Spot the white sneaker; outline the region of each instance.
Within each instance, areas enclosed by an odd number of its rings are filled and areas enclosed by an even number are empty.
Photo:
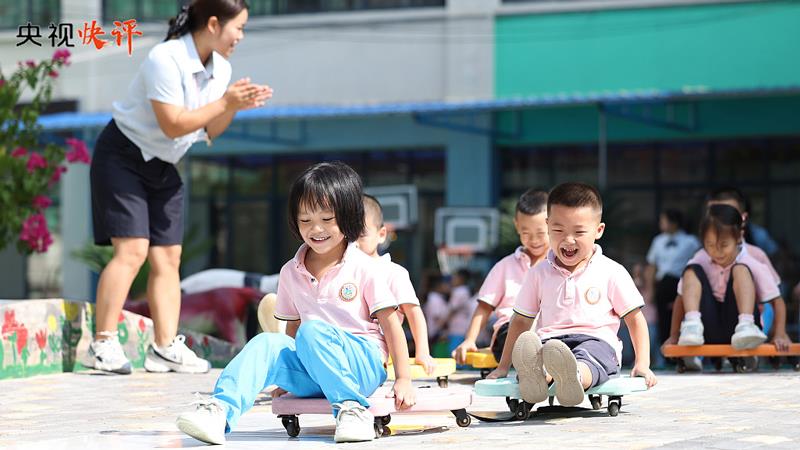
[[[736,325],[735,332],[731,339],[731,345],[738,350],[751,349],[756,347],[766,341],[767,337],[758,326],[753,323],[748,322],[744,323],[741,322]]]
[[[131,365],[117,337],[112,337],[99,341],[95,340],[89,345],[88,354],[90,361],[90,366],[96,369],[111,373],[128,375],[132,373]]]
[[[334,408],[338,408],[339,412],[336,418],[335,442],[357,442],[370,441],[374,439],[376,434],[375,431],[374,416],[363,406],[355,401],[348,400],[338,404],[333,404]]]
[[[543,365],[542,346],[540,339],[535,331],[530,330],[522,333],[513,347],[512,354],[512,362],[517,374],[520,392],[523,399],[527,402],[533,404],[542,402],[548,398],[548,387]]]
[[[678,345],[693,346],[704,345],[704,327],[702,321],[696,319],[694,320],[682,320],[680,328],[680,335],[678,341]]]
[[[204,399],[199,399],[193,403],[196,407],[195,411],[186,412],[179,415],[176,421],[176,425],[181,431],[194,438],[203,442],[214,444],[225,444],[226,412],[224,408],[216,399],[210,398]]]
[[[155,344],[150,344],[147,351],[144,366],[148,372],[167,372],[172,371],[182,373],[205,373],[209,371],[211,366],[209,361],[200,358],[190,349],[185,344],[185,337],[182,335],[177,335],[169,346],[162,348],[157,347]]]

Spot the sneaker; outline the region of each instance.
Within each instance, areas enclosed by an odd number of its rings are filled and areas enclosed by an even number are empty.
[[[547,371],[553,378],[555,384],[556,394],[559,404],[563,406],[575,406],[583,402],[584,396],[584,391],[578,370],[577,361],[570,348],[558,339],[551,339],[544,344],[542,350],[543,362]]]
[[[686,357],[682,358],[683,360],[684,366],[687,371],[692,371],[699,372],[703,370],[702,359],[697,356],[692,357]]]
[[[543,366],[541,341],[535,331],[526,331],[520,335],[513,348],[512,355],[512,363],[517,373],[521,397],[528,403],[534,404],[542,402],[548,398],[548,387]]]
[[[744,323],[740,322],[736,327],[733,335],[731,339],[731,344],[736,350],[752,349],[766,341],[767,337],[758,326],[753,323]]]
[[[374,416],[363,406],[356,401],[347,400],[333,405],[338,411],[336,418],[336,426],[334,439],[336,443],[343,442],[357,442],[370,441],[375,438],[375,429]]]
[[[182,373],[207,373],[210,369],[210,363],[206,360],[200,358],[191,350],[185,344],[185,337],[178,334],[168,347],[160,348],[154,344],[150,344],[148,348],[144,364],[145,369],[149,372],[167,372],[172,371]]]
[[[677,345],[694,346],[704,345],[704,327],[702,321],[698,320],[682,320],[680,328],[680,334]]]
[[[102,340],[95,340],[89,345],[88,354],[90,361],[88,365],[93,368],[111,373],[128,375],[132,373],[131,364],[125,354],[121,345],[117,337],[113,337]]]
[[[212,444],[225,444],[225,431],[227,423],[226,412],[223,406],[215,398],[201,398],[193,403],[196,407],[195,411],[185,412],[178,416],[176,424],[179,429],[186,434],[200,441]]]

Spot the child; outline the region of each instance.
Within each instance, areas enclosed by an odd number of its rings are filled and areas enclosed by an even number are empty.
[[[476,340],[480,332],[485,326],[492,313],[496,313],[497,319],[493,327],[494,331],[491,339],[490,348],[496,359],[500,360],[505,342],[516,296],[525,275],[530,268],[544,259],[549,248],[548,243],[546,216],[547,192],[529,189],[518,199],[514,220],[514,225],[521,243],[514,253],[503,258],[491,269],[478,294],[478,304],[471,321],[464,340],[452,353],[458,364],[464,364],[467,352],[477,351]]]
[[[738,209],[728,205],[716,204],[710,207],[700,226],[700,236],[704,247],[689,261],[678,286],[678,293],[682,296],[685,315],[680,328],[679,345],[701,345],[705,342],[720,344],[730,342],[735,349],[751,349],[763,343],[767,337],[758,326],[755,302],[768,302],[779,296],[778,286],[766,266],[760,263],[747,253],[741,251],[743,221]]]
[[[749,243],[744,239],[749,217],[747,210],[747,200],[743,193],[735,188],[722,188],[712,192],[707,199],[706,208],[716,205],[726,205],[736,208],[741,215],[743,226],[741,252],[747,254],[758,262],[767,267],[776,285],[780,286],[781,280],[765,252],[758,247]],[[772,301],[774,312],[773,325],[770,330],[771,341],[779,351],[788,351],[791,340],[786,332],[787,307],[784,299],[780,295]],[[672,345],[677,344],[681,323],[685,315],[684,303],[681,295],[677,295],[673,308],[670,329],[670,335],[663,345]],[[689,364],[689,368],[698,370],[702,368],[698,363]]]
[[[384,223],[381,205],[375,197],[365,194],[364,199],[365,221],[365,231],[358,240],[358,247],[368,255],[379,260],[383,259],[386,265],[389,286],[400,308],[398,316],[401,325],[403,321],[403,316],[408,317],[409,324],[415,345],[415,361],[424,367],[426,373],[432,374],[435,368],[435,362],[431,356],[429,349],[427,328],[424,316],[407,270],[392,261],[388,253],[381,257],[378,252],[378,247],[385,243],[388,231]]]
[[[437,343],[441,341],[446,348],[447,344],[444,340],[446,329],[446,321],[448,314],[448,304],[447,302],[450,290],[450,286],[447,280],[439,273],[435,273],[428,276],[427,280],[428,292],[426,296],[426,301],[424,305],[424,315],[427,321],[429,336],[432,342]]]
[[[178,416],[177,425],[183,432],[204,442],[219,444],[226,442],[224,434],[235,427],[241,414],[252,407],[258,393],[269,385],[278,385],[273,397],[289,392],[300,397],[325,397],[332,405],[336,421],[335,442],[368,441],[374,439],[374,419],[367,409],[367,399],[386,379],[385,362],[389,353],[395,362],[396,381],[393,387],[396,407],[406,409],[415,403],[415,395],[411,387],[407,345],[395,312],[397,304],[373,260],[358,249],[355,242],[365,229],[361,179],[349,166],[339,162],[318,164],[306,170],[292,185],[289,200],[289,225],[294,234],[304,242],[293,259],[281,268],[275,317],[287,321],[287,335],[262,333],[252,339],[221,373],[211,397],[198,402],[197,409]]]
[[[472,291],[470,287],[470,281],[472,274],[468,268],[459,268],[451,277],[452,288],[448,302],[448,315],[446,320],[448,343],[448,351],[451,355],[463,340],[468,329],[475,304]]]
[[[498,368],[488,376],[494,378],[506,376],[512,362],[517,371],[522,398],[529,403],[539,403],[548,397],[548,382],[555,381],[556,397],[561,405],[572,406],[582,403],[585,389],[601,384],[620,370],[621,344],[617,336],[620,317],[625,319],[636,354],[631,376],[643,376],[648,387],[654,386],[658,380],[650,369],[649,339],[646,321],[642,313],[643,299],[625,268],[602,254],[600,246],[594,243],[604,232],[605,224],[601,222],[602,202],[599,192],[593,187],[582,183],[565,183],[555,187],[548,196],[547,220],[550,245],[546,263],[536,265],[527,274],[517,297],[506,343]],[[528,331],[537,315],[539,314],[537,331]]]

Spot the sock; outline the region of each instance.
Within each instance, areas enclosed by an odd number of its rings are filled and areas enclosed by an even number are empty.
[[[741,324],[745,323],[750,324],[754,324],[754,315],[752,314],[739,314],[738,317],[738,323]]]
[[[698,311],[687,311],[685,314],[685,320],[690,321],[700,321],[701,319],[701,313]]]

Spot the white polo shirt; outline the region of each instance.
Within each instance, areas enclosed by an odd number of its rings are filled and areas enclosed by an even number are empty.
[[[114,120],[121,131],[140,148],[145,161],[157,158],[170,163],[177,163],[193,143],[206,137],[205,131],[201,129],[174,139],[168,138],[160,128],[151,104],[151,100],[184,107],[188,110],[197,109],[222,97],[231,79],[231,65],[221,54],[214,52],[205,67],[200,59],[190,32],[179,38],[163,42],[152,48],[130,85],[125,99],[112,104]]]

